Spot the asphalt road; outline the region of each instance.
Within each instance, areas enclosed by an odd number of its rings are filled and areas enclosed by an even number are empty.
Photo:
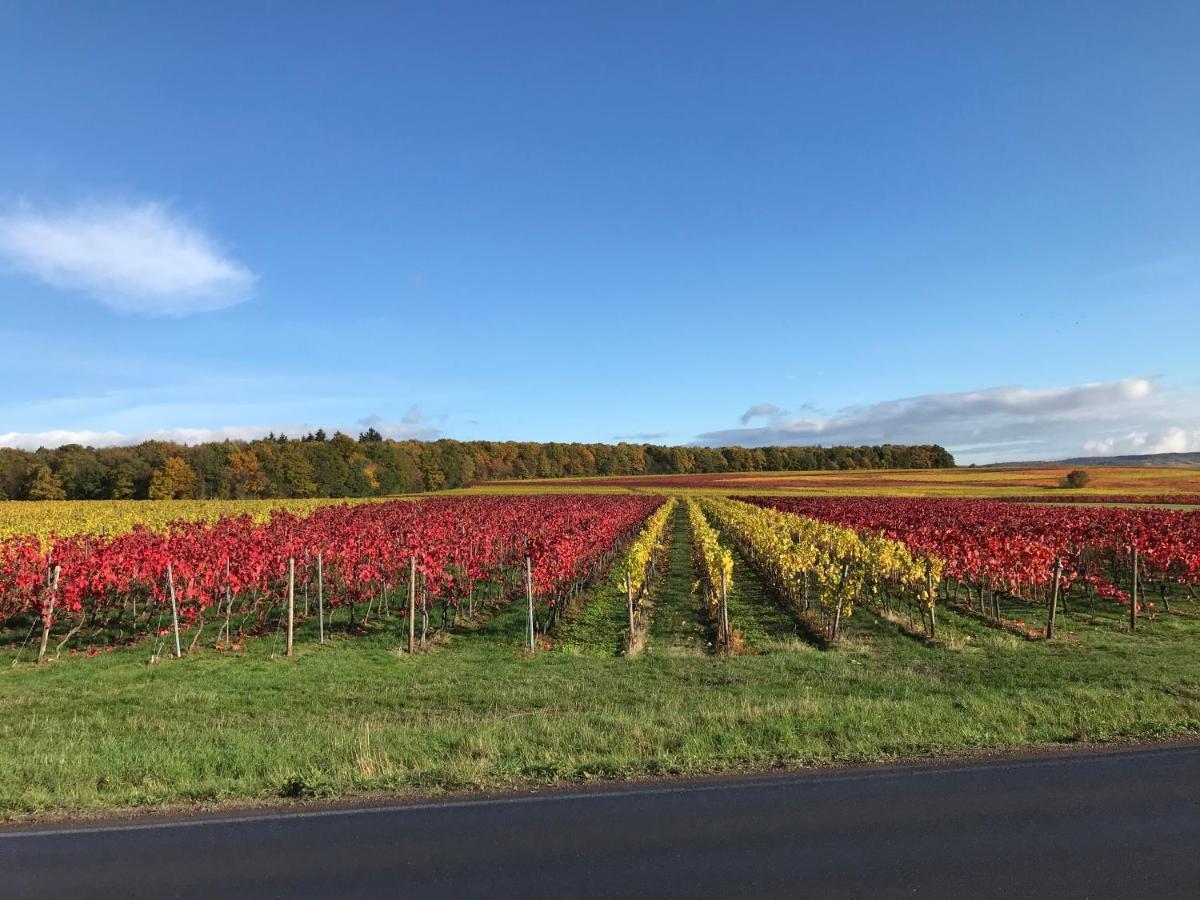
[[[1200,897],[1200,747],[1178,747],[978,764],[850,771],[579,792],[401,807],[314,811],[0,834],[0,893],[4,898],[57,896],[154,897],[178,896],[333,897],[813,896]]]

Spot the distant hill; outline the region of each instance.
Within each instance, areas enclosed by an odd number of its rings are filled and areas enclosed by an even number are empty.
[[[1091,466],[1181,468],[1200,468],[1200,451],[1187,453],[1166,453],[1096,457],[1079,457],[1061,460],[1045,461],[1007,462],[991,464],[998,467],[1015,467],[1051,465],[1084,467]]]

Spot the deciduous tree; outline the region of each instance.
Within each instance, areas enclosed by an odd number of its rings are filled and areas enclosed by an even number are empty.
[[[162,467],[152,473],[149,489],[149,499],[177,499],[191,496],[195,490],[198,482],[197,475],[184,458],[177,456],[170,456],[165,459]]]
[[[66,499],[66,494],[61,481],[47,465],[42,464],[34,467],[30,474],[30,480],[27,495],[30,500],[61,500]]]

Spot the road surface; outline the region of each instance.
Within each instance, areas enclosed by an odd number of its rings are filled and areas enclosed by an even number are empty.
[[[1200,897],[1200,747],[1169,748],[941,766],[860,770],[609,789],[408,806],[252,814],[219,818],[0,833],[0,894],[6,898],[55,896],[182,897],[347,897],[793,896]]]

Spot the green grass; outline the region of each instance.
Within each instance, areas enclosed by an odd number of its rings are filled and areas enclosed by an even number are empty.
[[[652,594],[654,606],[646,647],[647,652],[659,654],[699,654],[712,651],[713,636],[707,622],[702,598],[692,590],[697,586],[697,576],[692,559],[692,545],[688,528],[686,508],[681,503],[673,517],[669,561],[666,574]]]
[[[555,650],[530,656],[521,649],[525,617],[520,606],[486,611],[482,622],[445,636],[427,653],[411,657],[393,651],[403,643],[400,620],[374,624],[369,634],[350,637],[340,617],[331,643],[317,645],[312,623],[304,623],[294,660],[281,657],[278,637],[251,640],[240,653],[201,652],[149,666],[150,642],[87,659],[67,656],[41,669],[0,656],[0,815],[75,812],[145,805],[394,791],[414,794],[577,781],[890,759],[983,748],[1169,737],[1200,734],[1200,670],[1194,654],[1200,634],[1200,603],[1178,602],[1130,636],[1120,607],[1076,601],[1060,623],[1061,640],[1031,643],[944,608],[938,616],[946,644],[932,647],[867,609],[855,610],[839,648],[824,651],[787,638],[774,614],[742,566],[735,578],[740,591],[730,613],[736,626],[754,630],[757,653],[721,658],[706,651],[682,518],[675,520],[669,568],[653,592],[655,611],[646,653],[633,658],[615,656],[595,599],[565,634],[595,624],[600,652]],[[1040,621],[1039,607],[1025,621]]]
[[[731,626],[740,639],[744,651],[756,652],[797,643],[802,640],[797,619],[782,606],[732,543],[722,537],[722,544],[730,550],[734,561],[733,584],[728,593],[727,602]]]
[[[584,594],[578,602],[579,608],[568,611],[555,646],[561,651],[603,657],[609,657],[623,653],[625,632],[628,626],[628,603],[622,575],[614,567],[599,580],[599,584]]]

